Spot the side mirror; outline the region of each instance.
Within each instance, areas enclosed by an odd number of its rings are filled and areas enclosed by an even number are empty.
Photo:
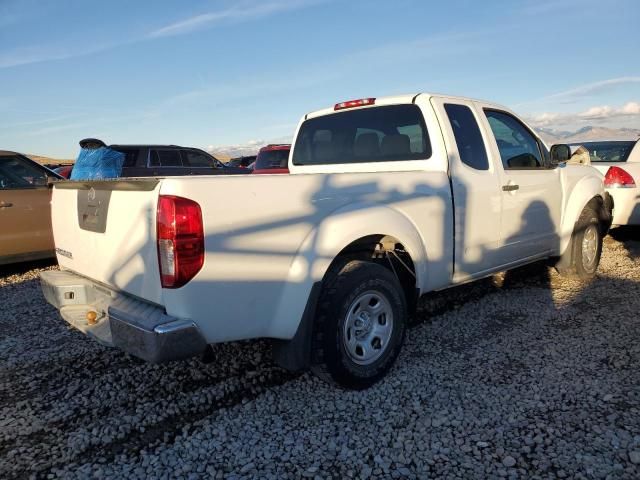
[[[551,159],[552,164],[556,165],[560,163],[567,162],[571,157],[571,150],[568,144],[557,144],[552,146],[550,151]]]

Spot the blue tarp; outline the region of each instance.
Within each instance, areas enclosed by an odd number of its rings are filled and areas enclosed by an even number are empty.
[[[71,173],[70,180],[97,180],[113,178],[118,178],[121,174],[125,156],[123,153],[111,149],[107,147],[100,147],[102,148],[92,149],[82,148],[74,165]]]

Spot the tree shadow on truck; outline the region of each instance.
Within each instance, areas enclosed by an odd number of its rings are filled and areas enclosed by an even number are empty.
[[[487,276],[440,291],[429,292],[422,296],[418,305],[417,326],[431,316],[438,315],[457,309],[469,302],[477,300],[489,294],[500,292],[513,288],[523,288],[529,286],[534,286],[548,292],[544,301],[553,303],[551,292],[551,280],[550,267],[556,260],[552,258],[542,260],[504,271],[491,274]],[[504,245],[512,245],[523,239],[522,235],[526,232],[555,232],[555,228],[547,207],[543,202],[532,202],[525,211],[522,217],[519,232],[505,240]],[[548,249],[559,250],[560,238],[556,233],[549,237],[537,238],[529,242],[532,249],[538,241],[548,243]],[[499,255],[499,251],[492,251],[482,248],[480,258]],[[464,210],[456,210],[462,213],[459,223],[464,224]]]

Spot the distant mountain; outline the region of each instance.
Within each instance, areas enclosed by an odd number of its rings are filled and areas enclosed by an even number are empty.
[[[217,158],[223,161],[233,158],[243,156],[255,156],[261,148],[269,144],[274,144],[291,143],[291,137],[281,137],[281,138],[269,140],[253,140],[243,144],[220,146],[211,145],[207,149],[207,151]]]
[[[260,141],[255,143],[251,142],[247,144],[242,145],[213,146],[209,147],[207,151],[220,160],[225,161],[231,158],[256,155],[260,148],[269,142]]]
[[[48,157],[38,155],[28,154],[27,156],[31,159],[43,165],[50,164],[63,164],[74,163],[76,159],[56,159]]]
[[[594,126],[586,126],[574,132],[556,130],[548,128],[540,128],[536,129],[540,136],[549,146],[556,143],[573,143],[583,141],[610,140],[637,140],[640,136],[640,129],[622,128],[617,129],[613,128]]]

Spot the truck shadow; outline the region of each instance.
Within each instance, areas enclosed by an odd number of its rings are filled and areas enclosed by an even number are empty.
[[[47,259],[4,265],[0,266],[0,278],[25,274],[31,270],[54,267],[57,263],[56,258]]]
[[[621,243],[625,248],[630,259],[637,259],[640,255],[640,226],[619,226],[611,229],[610,234],[614,239]]]

